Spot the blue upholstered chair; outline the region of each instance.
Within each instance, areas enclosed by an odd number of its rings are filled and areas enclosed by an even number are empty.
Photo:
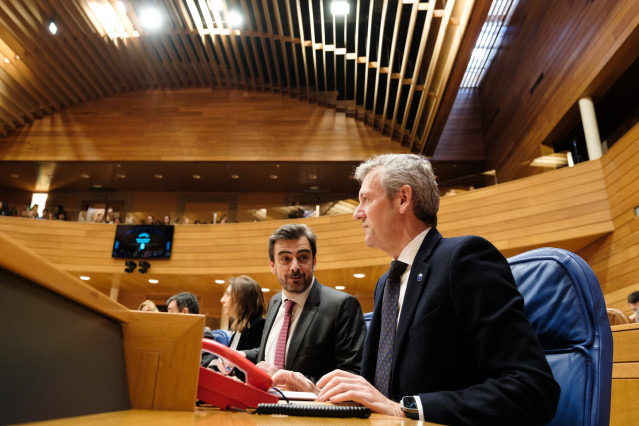
[[[555,378],[561,387],[561,395],[556,415],[549,424],[556,425],[608,425],[610,417],[612,368],[612,334],[600,285],[592,270],[585,261],[578,256],[565,250],[552,248],[542,248],[523,253],[508,259],[519,290],[524,297],[525,311],[543,347]]]
[[[211,330],[211,334],[213,335],[213,339],[218,342],[226,346],[229,346],[231,342],[232,334],[229,330],[219,329],[214,329],[216,330]],[[205,335],[205,337],[209,337],[207,336]]]

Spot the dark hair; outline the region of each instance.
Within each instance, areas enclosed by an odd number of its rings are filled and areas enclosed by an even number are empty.
[[[313,258],[316,256],[316,243],[317,237],[307,225],[303,224],[286,224],[277,229],[269,238],[268,242],[269,256],[270,261],[274,261],[274,246],[277,241],[286,240],[297,240],[303,237],[307,238],[310,244]]]
[[[628,302],[629,304],[633,304],[639,302],[639,291],[637,291],[630,293],[630,295],[628,297]]]
[[[199,304],[195,295],[191,293],[187,292],[182,292],[167,299],[166,304],[169,305],[175,299],[179,311],[182,311],[186,307],[190,314],[199,314]]]
[[[253,319],[264,316],[265,308],[264,296],[260,285],[252,278],[246,275],[240,275],[242,276],[232,277],[228,280],[231,291],[232,302],[234,306],[237,318],[234,317],[230,327],[233,332],[243,332],[250,328],[250,324]]]
[[[435,176],[431,164],[426,157],[415,154],[384,154],[372,157],[358,166],[355,171],[355,178],[361,184],[367,175],[374,170],[380,168],[379,182],[387,198],[391,201],[403,185],[410,185],[412,192],[415,216],[427,224],[435,227],[437,223],[437,214],[439,207],[440,196]]]

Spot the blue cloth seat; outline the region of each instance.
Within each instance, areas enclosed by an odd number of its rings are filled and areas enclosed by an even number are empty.
[[[600,285],[593,271],[584,260],[569,251],[553,248],[542,248],[520,254],[508,259],[518,288],[524,299],[525,311],[543,348],[555,378],[561,387],[561,395],[556,415],[549,424],[565,426],[572,425],[608,425],[610,417],[612,372],[612,334]]]

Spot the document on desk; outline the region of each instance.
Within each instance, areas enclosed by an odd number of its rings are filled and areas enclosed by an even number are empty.
[[[281,399],[295,400],[306,401],[314,401],[317,397],[315,393],[311,392],[287,391],[280,390],[278,391],[271,388],[268,392],[279,397]]]

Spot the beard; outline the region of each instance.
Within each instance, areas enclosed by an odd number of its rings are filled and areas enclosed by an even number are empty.
[[[288,274],[283,277],[277,276],[283,289],[290,293],[298,294],[304,292],[311,284],[313,280],[313,275],[307,276],[305,273],[301,272],[296,274]]]

